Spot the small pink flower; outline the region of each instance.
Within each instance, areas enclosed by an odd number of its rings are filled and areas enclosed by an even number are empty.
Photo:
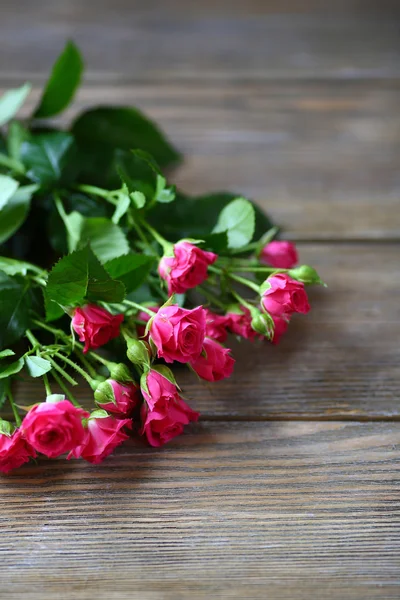
[[[226,315],[219,315],[215,313],[208,309],[204,309],[206,310],[206,336],[220,342],[224,342],[228,336],[227,328],[230,322],[230,317]]]
[[[108,379],[99,385],[94,394],[97,405],[102,409],[119,417],[126,417],[130,415],[134,409],[140,402],[139,390],[135,383],[127,384],[122,384],[112,379]]]
[[[183,293],[189,289],[193,288],[202,283],[207,277],[207,272],[208,266],[212,264],[217,260],[218,256],[211,252],[207,252],[199,248],[195,245],[186,241],[181,241],[173,246],[173,257],[165,256],[161,259],[158,269],[160,275],[168,284],[168,290],[170,295],[173,293]]]
[[[230,377],[233,371],[235,361],[230,354],[231,351],[214,340],[205,337],[203,348],[203,352],[196,361],[190,362],[191,366],[201,378],[211,382],[218,381]]]
[[[304,284],[295,280],[283,273],[279,273],[271,276],[266,281],[271,285],[263,294],[261,300],[264,309],[273,316],[277,317],[288,318],[293,313],[300,313],[305,314],[309,312],[310,308],[307,295],[304,288]]]
[[[81,443],[85,435],[84,428],[82,424],[82,418],[89,416],[89,413],[80,408],[75,407],[69,400],[64,400],[56,403],[44,402],[36,405],[28,412],[23,421],[21,426],[21,430],[28,443],[37,451],[51,458],[56,457],[66,452],[71,450]]]
[[[241,306],[238,310],[241,312],[230,312],[226,315],[229,319],[229,324],[228,326],[231,332],[236,335],[244,338],[253,341],[260,336],[253,330],[251,326],[252,318],[249,310],[245,307]]]
[[[158,357],[163,358],[166,362],[171,363],[175,361],[186,363],[196,359],[200,355],[205,335],[206,323],[206,313],[203,307],[200,306],[191,310],[183,309],[176,305],[171,305],[159,309],[151,323],[150,330],[150,338],[154,343],[158,351]]]
[[[146,377],[146,383],[147,389],[142,386],[142,393],[145,401],[141,409],[142,427],[140,431],[140,435],[145,435],[150,445],[157,447],[162,445],[182,433],[185,425],[192,421],[198,421],[199,414],[191,409],[179,395],[176,386],[165,377],[156,371],[151,370]]]
[[[294,244],[288,241],[282,241],[274,240],[264,246],[260,255],[260,261],[270,265],[273,267],[285,269],[289,269],[295,266],[298,262],[298,255],[297,250]]]
[[[90,304],[75,309],[72,321],[73,328],[79,337],[80,341],[85,343],[84,350],[85,354],[90,348],[95,349],[102,346],[112,339],[118,337],[120,333],[120,326],[124,318],[123,314],[113,315],[105,309],[97,305]]]
[[[23,464],[29,461],[31,457],[36,458],[36,452],[23,437],[20,430],[18,428],[9,436],[5,434],[0,434],[0,472],[7,473],[12,470],[19,467]]]
[[[137,320],[142,321],[147,324],[147,323],[150,319],[151,318],[149,314],[143,311],[141,311],[137,314],[136,318]],[[138,338],[143,338],[145,337],[145,333],[146,325],[138,324],[137,323],[136,328]],[[159,306],[154,305],[156,306],[148,306],[147,309],[155,313],[159,310]],[[146,338],[148,337],[147,335]]]
[[[274,332],[272,340],[271,340],[274,345],[278,344],[282,335],[286,332],[288,327],[289,321],[285,319],[280,317],[272,316],[272,318],[274,322]]]
[[[97,417],[93,416],[88,419],[87,429],[85,431],[85,436],[81,444],[75,447],[68,455],[68,459],[75,458],[82,458],[91,463],[95,464],[99,464],[108,456],[112,453],[114,449],[130,437],[123,431],[123,427],[132,428],[132,423],[131,419],[117,419],[112,416]]]

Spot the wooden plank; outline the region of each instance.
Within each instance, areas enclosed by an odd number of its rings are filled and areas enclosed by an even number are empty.
[[[218,423],[200,424],[161,450],[126,445],[99,467],[59,460],[43,460],[3,479],[1,502],[2,526],[2,595],[10,599],[45,600],[59,596],[68,599],[117,599],[233,598],[288,599],[322,597],[329,599],[394,599],[399,597],[400,536],[399,471],[400,424],[319,423]]]
[[[154,83],[119,86],[85,86],[61,122],[68,123],[80,111],[97,104],[115,104],[136,105],[157,121],[186,157],[184,164],[171,177],[187,192],[200,194],[214,189],[232,189],[255,199],[270,212],[274,220],[284,226],[291,237],[303,239],[400,237],[398,158],[400,151],[400,83],[396,81],[373,82],[357,81],[342,82],[340,86],[333,82],[291,82],[245,83],[223,82],[180,84]],[[22,114],[29,114],[37,101],[40,90],[35,88]]]
[[[398,279],[399,245],[345,244],[299,244],[301,262],[314,265],[328,284],[328,289],[318,288],[309,289],[312,308],[310,315],[294,318],[286,335],[278,346],[268,344],[254,345],[244,342],[231,344],[237,361],[234,375],[228,380],[210,385],[199,381],[183,367],[175,367],[175,373],[189,403],[206,418],[223,419],[400,419],[398,395],[400,380],[400,311],[398,297]],[[19,387],[18,400],[21,404],[30,405],[43,393],[41,385],[31,380]],[[89,406],[92,402],[92,393],[86,386],[80,390],[80,396]]]
[[[245,3],[236,1],[190,3],[179,0],[160,3],[155,0],[80,1],[42,0],[33,3],[29,0],[20,0],[16,3],[6,2],[2,9],[0,28],[0,76],[9,78],[22,74],[42,81],[66,38],[73,38],[81,47],[89,67],[89,79],[99,81],[118,81],[135,78],[186,78],[191,80],[208,77],[218,78],[245,77],[267,78],[274,77],[383,77],[399,75],[399,41],[397,27],[398,7],[394,2],[320,2],[312,1],[266,2],[254,0]]]

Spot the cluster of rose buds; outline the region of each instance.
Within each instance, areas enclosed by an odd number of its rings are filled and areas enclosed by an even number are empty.
[[[235,275],[223,264],[218,268],[218,255],[201,249],[194,243],[183,240],[171,247],[160,260],[158,270],[161,279],[166,282],[169,298],[162,306],[124,303],[124,312],[115,313],[101,305],[89,304],[67,309],[72,318],[71,325],[83,346],[64,333],[65,363],[82,373],[93,390],[96,409],[91,413],[83,409],[71,396],[48,394],[46,401],[32,406],[16,428],[6,421],[0,421],[0,471],[7,472],[40,454],[53,458],[68,453],[68,459],[82,458],[92,463],[99,463],[128,438],[130,430],[144,436],[151,446],[161,446],[182,432],[185,425],[198,419],[199,414],[190,408],[181,396],[179,387],[169,366],[176,362],[187,364],[200,378],[210,382],[223,380],[232,374],[235,362],[230,349],[224,346],[229,334],[252,341],[265,338],[276,344],[286,330],[294,313],[307,313],[310,308],[304,284],[320,281],[312,267],[295,267],[298,259],[295,246],[291,242],[271,241],[261,250],[257,269],[263,271],[263,264],[270,265],[269,274],[261,283]],[[235,285],[246,283],[257,292],[256,300],[243,299],[232,287],[232,301],[224,307],[211,301],[193,308],[184,308],[176,303],[174,294],[183,294],[200,286],[210,278],[210,269],[213,276],[223,278],[227,272]],[[132,371],[126,364],[113,362],[93,351],[118,338],[132,367]],[[68,358],[75,351],[83,364],[92,367],[86,371]],[[103,374],[95,370],[98,362],[102,364]],[[108,369],[109,377],[104,376],[104,367]],[[43,325],[50,332],[51,327]]]

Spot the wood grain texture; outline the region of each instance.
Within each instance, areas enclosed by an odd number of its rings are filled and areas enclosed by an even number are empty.
[[[309,315],[295,317],[278,347],[265,343],[253,346],[244,341],[240,343],[231,340],[234,354],[237,359],[234,375],[230,379],[211,385],[199,381],[184,367],[174,369],[189,403],[206,418],[275,419],[373,419],[400,418],[398,392],[400,385],[400,311],[398,277],[400,244],[325,244],[299,244],[301,262],[314,265],[328,285],[328,289],[309,288],[312,309]],[[19,388],[18,399],[21,404],[30,405],[43,393],[42,385],[30,379]],[[92,401],[92,392],[84,384],[79,395],[89,406]]]
[[[200,424],[161,451],[140,446],[124,446],[102,466],[94,467],[84,463],[42,460],[37,467],[27,467],[6,479],[0,499],[2,518],[2,593],[6,598],[53,599],[57,590],[65,599],[98,599],[253,598],[285,599],[334,598],[394,599],[399,597],[399,474],[400,424],[314,423],[218,423]]]
[[[212,190],[230,189],[253,198],[268,211],[276,222],[281,223],[293,239],[315,239],[378,238],[384,235],[400,239],[400,211],[398,171],[400,148],[400,83],[396,80],[376,82],[356,81],[343,82],[338,86],[336,82],[258,82],[162,83],[143,83],[121,86],[86,86],[80,92],[72,108],[67,111],[60,123],[67,124],[81,111],[98,104],[135,105],[159,123],[185,157],[184,164],[170,176],[185,192],[202,194]],[[36,87],[21,115],[30,115],[38,99],[39,91]]]
[[[398,75],[400,46],[397,24],[399,9],[395,2],[350,2],[306,1],[266,2],[262,0],[246,2],[210,1],[193,3],[182,0],[168,0],[161,3],[156,0],[114,0],[42,0],[35,2],[28,0],[6,1],[2,3],[0,27],[0,75],[8,79],[23,74],[42,81],[66,38],[73,38],[81,47],[89,66],[88,78],[93,81],[118,81],[137,78],[182,79],[247,77],[255,78],[320,77],[324,78],[383,77]]]

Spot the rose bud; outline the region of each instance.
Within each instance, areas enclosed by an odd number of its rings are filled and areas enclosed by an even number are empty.
[[[112,339],[118,337],[120,333],[120,326],[124,318],[123,314],[113,315],[105,309],[97,305],[90,304],[75,309],[72,320],[72,326],[79,337],[80,341],[85,343],[83,352],[86,353],[90,349],[95,349],[102,346]]]
[[[293,313],[300,313],[305,314],[309,312],[310,308],[307,295],[304,288],[304,284],[295,280],[283,273],[279,273],[270,276],[261,287],[262,296],[261,301],[263,308],[273,316],[287,318]]]
[[[228,334],[227,329],[230,322],[229,316],[225,315],[219,315],[215,313],[208,309],[204,309],[206,310],[206,336],[217,341],[222,342],[226,340]]]
[[[150,331],[150,339],[157,348],[159,358],[163,358],[166,362],[171,363],[175,361],[186,363],[196,359],[200,355],[202,348],[205,335],[206,323],[206,313],[203,307],[199,306],[191,310],[183,309],[176,305],[161,307],[151,322]]]
[[[139,324],[136,325],[136,329],[138,338],[143,338],[147,339],[148,336],[147,336],[145,332],[146,328],[146,324],[147,324],[151,317],[150,316],[147,312],[141,311],[136,315],[136,319],[145,323],[145,325]],[[155,305],[156,306],[146,306],[147,309],[155,313],[159,310],[159,307]]]
[[[233,371],[235,360],[230,354],[231,351],[214,340],[205,337],[202,353],[196,360],[190,363],[193,370],[202,378],[211,382],[218,381],[230,377]]]
[[[229,320],[229,324],[228,326],[231,332],[236,335],[242,337],[251,341],[258,337],[257,333],[252,327],[252,317],[250,311],[246,307],[237,305],[239,306],[232,307],[226,315]]]
[[[298,255],[297,250],[294,244],[288,241],[284,241],[274,240],[265,245],[260,254],[260,261],[277,268],[289,269],[296,265],[298,261]]]
[[[271,341],[275,345],[279,343],[280,339],[287,329],[289,324],[289,320],[284,319],[284,318],[273,316],[274,328],[273,336]]]
[[[110,372],[110,378],[120,383],[129,384],[133,382],[133,378],[129,369],[125,364],[121,363],[113,363]]]
[[[24,419],[21,426],[21,430],[28,443],[37,451],[51,458],[53,458],[73,449],[82,442],[85,436],[85,432],[82,422],[82,418],[87,418],[90,414],[80,408],[76,407],[68,400],[64,400],[57,402],[44,402],[34,406],[27,414]]]
[[[207,277],[207,272],[208,266],[214,263],[218,257],[216,254],[202,250],[192,243],[185,241],[180,241],[173,246],[173,256],[164,255],[159,264],[158,270],[160,275],[168,284],[168,291],[171,296],[174,293],[183,293],[201,284]]]
[[[325,286],[324,282],[320,278],[317,272],[313,267],[306,265],[302,265],[294,269],[289,270],[288,275],[294,279],[301,282],[305,284],[321,284]]]
[[[123,431],[123,427],[132,428],[132,423],[131,419],[117,419],[113,416],[109,416],[105,411],[99,410],[92,413],[87,422],[87,427],[85,431],[85,436],[81,444],[72,449],[67,458],[82,458],[90,463],[97,464],[101,463],[118,446],[130,437]]]
[[[96,403],[100,408],[119,417],[126,417],[130,415],[135,407],[139,404],[140,400],[138,387],[133,382],[128,385],[124,385],[112,379],[108,379],[97,387],[94,396]]]
[[[150,445],[157,447],[162,445],[182,433],[185,425],[192,421],[198,421],[199,414],[191,409],[180,396],[175,384],[155,370],[151,370],[148,374],[142,376],[141,384],[143,397],[145,401],[141,409],[142,427],[140,431],[140,435],[145,435]]]
[[[36,453],[23,436],[19,429],[14,430],[11,424],[1,420],[0,423],[1,427],[0,438],[0,472],[7,473],[27,462],[32,458],[36,458]]]
[[[272,317],[268,314],[259,312],[253,316],[251,323],[252,329],[262,336],[269,339],[272,337],[274,329],[274,323]]]
[[[148,343],[134,338],[126,339],[127,343],[127,358],[134,364],[139,365],[142,367],[146,365],[150,365],[150,361],[151,353]]]

